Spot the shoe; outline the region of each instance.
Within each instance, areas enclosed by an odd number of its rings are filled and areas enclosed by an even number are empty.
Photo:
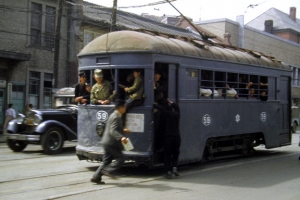
[[[175,176],[180,176],[180,175],[177,170],[177,167],[173,167],[172,171]]]
[[[173,177],[173,173],[170,171],[169,171],[163,176],[167,179],[172,179]]]
[[[104,182],[100,179],[91,178],[90,181],[91,182],[99,184],[105,184],[105,182]]]
[[[118,179],[118,178],[110,173],[110,172],[102,170],[102,172],[101,173],[106,176],[107,176],[113,179]]]

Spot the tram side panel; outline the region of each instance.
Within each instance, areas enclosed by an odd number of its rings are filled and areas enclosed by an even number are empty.
[[[252,101],[246,101],[234,100],[225,102],[225,100],[197,101],[192,102],[183,100],[180,102],[181,110],[181,125],[180,123],[182,141],[180,159],[182,163],[197,161],[201,161],[207,140],[211,138],[215,138],[248,134],[262,133],[264,137],[266,148],[280,147],[280,105],[278,101],[268,102]]]

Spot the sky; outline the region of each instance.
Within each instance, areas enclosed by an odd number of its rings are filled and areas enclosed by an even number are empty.
[[[171,3],[184,15],[193,19],[193,21],[200,21],[218,19],[223,18],[227,18],[236,21],[236,16],[244,15],[245,24],[258,16],[269,9],[273,7],[286,13],[289,14],[290,7],[297,7],[296,16],[299,20],[300,16],[300,0],[177,0]],[[128,12],[134,13],[139,15],[143,13],[160,16],[164,15],[172,15],[179,16],[178,12],[168,3],[163,4],[136,8],[122,8],[121,10]],[[160,2],[164,0],[118,0],[118,7],[125,7],[132,6],[145,5],[151,3]],[[108,7],[113,7],[113,0],[84,0],[92,3]],[[253,4],[255,6],[248,7]]]

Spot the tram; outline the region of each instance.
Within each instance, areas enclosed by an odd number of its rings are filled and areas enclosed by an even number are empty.
[[[157,134],[156,128],[155,111],[153,107],[154,99],[154,78],[155,70],[162,71],[162,78],[167,84],[166,96],[173,101],[177,103],[181,110],[180,130],[182,142],[181,142],[179,162],[182,164],[214,159],[223,153],[232,151],[247,154],[253,153],[253,148],[259,145],[263,145],[268,149],[292,144],[290,127],[291,121],[290,105],[291,99],[291,71],[289,67],[274,58],[261,53],[226,45],[194,39],[153,33],[148,31],[117,31],[100,36],[92,41],[82,49],[78,56],[79,62],[79,71],[85,71],[89,76],[90,83],[94,84],[93,73],[94,69],[102,69],[105,79],[111,82],[116,93],[120,93],[122,89],[118,87],[119,83],[125,80],[127,75],[135,68],[141,69],[144,80],[144,100],[143,105],[132,108],[126,116],[127,124],[132,133],[128,135],[135,149],[124,152],[127,160],[133,161],[138,164],[145,164],[149,166],[155,166],[163,163],[163,152],[155,146],[162,139]],[[115,106],[113,102],[108,105],[78,105],[78,144],[75,149],[79,160],[100,161],[104,152],[101,143],[101,138],[96,131],[98,123],[106,121]],[[251,81],[251,87],[247,87]]]

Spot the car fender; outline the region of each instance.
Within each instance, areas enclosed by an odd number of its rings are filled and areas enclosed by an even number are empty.
[[[17,133],[18,131],[18,125],[17,121],[19,120],[16,119],[14,119],[10,121],[9,122],[7,126],[7,132],[10,133]]]
[[[36,133],[40,133],[41,135],[45,133],[48,129],[54,126],[61,128],[62,130],[65,134],[65,139],[68,140],[77,140],[77,134],[67,126],[64,124],[58,121],[54,120],[47,120],[38,125],[35,130]]]

